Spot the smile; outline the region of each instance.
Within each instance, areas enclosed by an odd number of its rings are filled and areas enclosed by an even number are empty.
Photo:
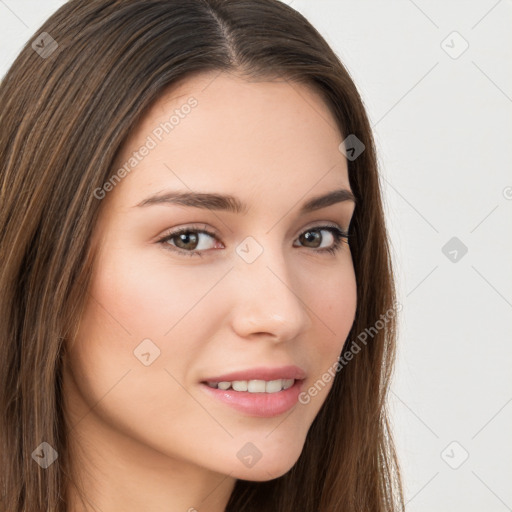
[[[299,396],[304,384],[304,379],[275,379],[271,381],[256,380],[232,381],[208,381],[200,383],[200,389],[212,400],[247,416],[266,418],[271,418],[285,413],[297,405]]]
[[[270,381],[260,380],[242,380],[214,382],[208,382],[206,383],[209,387],[221,390],[226,390],[231,389],[238,392],[261,393],[275,393],[289,388],[293,386],[295,379],[279,379]]]

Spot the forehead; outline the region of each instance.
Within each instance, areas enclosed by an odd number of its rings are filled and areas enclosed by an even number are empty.
[[[215,72],[196,75],[166,89],[145,114],[123,146],[114,170],[124,165],[131,169],[114,193],[133,204],[147,194],[169,188],[173,189],[201,191],[221,191],[249,197],[255,193],[274,194],[282,199],[285,190],[297,200],[309,190],[314,188],[319,192],[336,187],[349,188],[347,161],[338,148],[342,138],[335,119],[319,93],[311,87],[281,79],[251,81],[231,74]]]

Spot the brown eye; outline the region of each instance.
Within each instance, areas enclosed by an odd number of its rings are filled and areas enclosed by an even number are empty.
[[[311,228],[301,234],[298,239],[306,248],[319,249],[315,252],[324,252],[326,251],[333,254],[341,248],[341,243],[342,239],[348,239],[349,234],[334,226],[321,226],[319,227]],[[321,232],[325,232],[329,233],[328,238],[321,234]],[[322,247],[322,243],[327,239],[327,244]]]
[[[201,256],[210,249],[215,247],[215,241],[218,237],[215,234],[204,229],[196,229],[188,227],[180,229],[170,233],[158,241],[161,244],[167,249],[188,256]],[[300,243],[302,247],[308,248],[320,253],[327,252],[333,254],[341,248],[341,240],[344,238],[348,239],[349,235],[345,232],[335,226],[321,226],[306,230],[297,239]],[[214,242],[208,246],[208,239],[212,239]],[[321,232],[328,233],[327,236]]]
[[[185,232],[175,235],[171,238],[176,239],[175,245],[179,248],[187,250],[188,249],[192,250],[196,249],[199,242],[199,237],[196,233],[188,231],[189,232]]]
[[[303,244],[304,243],[309,246],[315,248],[319,247],[323,239],[324,238],[320,235],[319,230],[308,230],[299,237],[299,238]],[[313,244],[311,245],[308,244]]]
[[[206,251],[216,244],[211,242],[209,248],[208,243],[208,238],[215,240],[216,237],[214,233],[201,229],[184,228],[170,233],[160,240],[159,241],[165,248],[190,256],[199,255],[197,256],[202,256],[201,252]]]

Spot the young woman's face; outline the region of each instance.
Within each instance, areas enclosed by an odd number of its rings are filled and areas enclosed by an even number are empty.
[[[349,244],[335,230],[348,231],[355,204],[349,199],[324,202],[319,209],[303,209],[313,198],[343,189],[350,191],[346,159],[338,148],[343,139],[327,106],[315,92],[303,85],[281,81],[247,81],[226,73],[198,75],[169,90],[150,110],[128,139],[111,174],[117,176],[95,193],[104,203],[93,241],[98,251],[88,301],[75,344],[69,354],[66,404],[77,420],[76,430],[89,439],[90,446],[107,446],[108,454],[126,461],[158,459],[158,465],[197,467],[247,480],[268,480],[286,473],[300,456],[306,434],[333,384],[327,372],[335,363],[354,320],[356,308],[356,283]],[[194,194],[230,195],[243,205],[239,212],[228,208],[236,203]],[[175,193],[189,194],[189,198],[173,199]],[[117,172],[127,161],[129,172]],[[316,382],[319,392],[307,393]]]

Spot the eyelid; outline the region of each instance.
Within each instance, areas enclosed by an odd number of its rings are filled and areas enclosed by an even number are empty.
[[[210,227],[206,224],[198,225],[191,223],[192,224],[187,224],[182,227],[170,228],[165,231],[157,238],[157,242],[162,240],[173,234],[188,230],[193,231],[204,232],[207,234],[220,238],[220,234],[218,230]],[[319,224],[310,225],[298,231],[296,237],[303,233],[309,229],[332,227],[333,228],[338,229],[345,235],[349,236],[349,228],[344,228],[334,222],[328,221],[313,221]]]
[[[216,238],[220,239],[220,233],[214,228],[210,227],[206,224],[197,225],[193,223],[187,224],[181,227],[179,226],[175,228],[170,228],[164,231],[162,234],[157,237],[156,241],[157,243],[167,238],[172,235],[175,236],[181,232],[186,231],[192,231],[196,232],[205,233]]]
[[[169,239],[179,235],[180,233],[189,231],[207,234],[208,235],[220,241],[220,234],[216,229],[208,227],[206,223],[201,226],[198,226],[193,223],[191,224],[187,224],[182,227],[171,228],[165,231],[156,241],[156,243],[162,243]],[[310,230],[319,230],[331,228],[337,232],[340,239],[338,243],[342,243],[343,239],[347,242],[352,235],[349,234],[349,229],[344,229],[336,223],[329,221],[316,221],[317,224],[307,226],[299,231],[294,239],[295,240],[302,234]],[[189,256],[197,255],[202,257],[204,252],[205,254],[211,250],[196,251],[198,250],[187,251],[171,245],[172,248],[166,250],[169,250]],[[330,250],[327,248],[320,249],[310,249],[314,252],[322,253],[322,252]]]

